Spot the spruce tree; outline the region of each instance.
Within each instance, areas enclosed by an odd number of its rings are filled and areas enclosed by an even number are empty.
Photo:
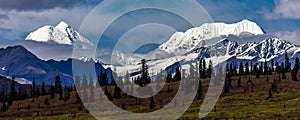
[[[193,69],[195,69],[193,64],[191,62],[190,67],[190,73],[189,77],[190,79],[194,79],[195,77],[195,70]]]
[[[244,63],[240,62],[239,71],[239,76],[242,76],[244,73],[244,69],[243,64]]]
[[[281,67],[277,61],[275,64],[276,69],[275,67],[275,71],[278,73],[282,72],[281,71]]]
[[[130,83],[130,76],[128,71],[127,71],[125,76],[125,80],[124,84],[127,85],[131,84]]]
[[[286,51],[285,54],[285,72],[290,72],[291,68],[291,63],[289,61],[289,57]]]
[[[274,59],[271,59],[271,71],[274,72]]]
[[[15,82],[13,79],[12,82],[10,86],[10,90],[8,102],[8,106],[11,106],[12,105],[14,100],[16,99],[17,95],[17,93],[15,87]]]
[[[104,72],[101,78],[100,82],[100,86],[104,86],[108,85],[107,71],[105,69]]]
[[[64,101],[66,101],[70,99],[70,91],[71,91],[69,87],[65,86],[64,91]]]
[[[225,79],[224,89],[224,93],[229,93],[229,84],[227,76]]]
[[[211,60],[210,59],[209,64],[207,71],[207,77],[211,78],[212,71],[212,67],[213,65]]]
[[[153,96],[150,98],[150,103],[149,107],[151,110],[155,108],[156,107],[155,102]]]
[[[204,58],[202,61],[202,75],[203,73],[202,78],[206,78],[207,77],[206,66],[206,62]]]
[[[250,74],[252,75],[256,74],[254,72],[254,68],[252,62],[250,64]]]
[[[260,62],[259,71],[259,75],[263,75],[264,70],[263,72],[263,66],[262,62]]]
[[[260,73],[258,69],[257,64],[255,64],[254,68],[254,72],[257,79],[258,78],[260,77]]]
[[[102,85],[105,83],[102,83],[102,79],[103,75],[102,68],[100,68],[99,73],[99,75],[97,77],[98,84],[97,85],[99,84],[100,85],[96,87],[104,86]]]
[[[178,66],[176,69],[175,77],[174,75],[173,82],[175,82],[182,80],[181,79],[181,75],[180,68]]]
[[[264,64],[264,75],[267,75],[268,73],[268,68],[267,61],[265,61]]]
[[[148,64],[147,66],[146,61],[147,60],[143,59],[141,60],[142,66],[142,67],[140,79],[139,79],[134,83],[142,87],[146,86],[151,83],[151,81],[148,70]]]
[[[203,98],[202,93],[202,88],[203,90],[202,86],[202,82],[200,78],[199,80],[199,83],[197,92],[198,96],[197,94],[197,100],[199,100]]]
[[[59,96],[59,100],[63,100],[63,92],[61,82],[62,82],[60,78],[60,76],[56,76],[55,81],[55,90],[57,94],[58,92]]]
[[[246,68],[245,74],[248,75],[250,74],[249,65],[249,63],[247,61],[245,64],[245,70]]]
[[[286,74],[285,74],[287,69],[282,62],[281,67],[282,79],[286,79]]]
[[[230,76],[234,76],[233,70],[234,72],[233,67],[233,63],[231,63],[229,69],[229,74]]]
[[[1,93],[1,97],[0,97],[2,105],[1,107],[2,109],[1,110],[2,112],[6,112],[8,109],[8,107],[6,103],[8,99],[7,95],[6,95],[5,91],[2,91]]]
[[[202,74],[199,74],[201,69],[200,67],[201,63],[201,59],[198,64],[198,62],[194,62],[196,63],[196,67],[199,67],[195,69],[196,71],[195,70],[196,76],[200,76]],[[200,66],[199,64],[200,62]],[[202,67],[202,66],[201,65],[201,67]]]
[[[84,90],[82,92],[82,102],[87,102],[88,100],[88,93],[87,92],[88,84],[86,75],[84,74],[81,87],[83,87],[80,89]]]
[[[104,87],[105,89],[104,93],[107,97],[109,94],[109,93],[107,85]]]
[[[90,75],[89,86],[89,90],[90,94],[89,95],[89,102],[94,102],[94,84],[93,79],[91,73]]]
[[[79,92],[81,89],[80,76],[76,76],[75,79],[75,84],[77,92]]]
[[[42,96],[46,95],[45,82],[43,80],[42,85],[41,92],[41,96]]]
[[[36,97],[36,85],[34,77],[32,81],[31,92],[31,96],[32,98]]]
[[[113,97],[116,99],[120,99],[121,97],[121,90],[117,85],[116,83],[114,86],[114,93]]]
[[[55,89],[53,85],[51,85],[49,92],[50,90],[50,99],[54,99],[55,97]]]
[[[237,65],[235,61],[233,64],[234,76],[238,76],[237,71]]]
[[[198,96],[197,94],[197,100],[199,100],[203,98],[202,93],[202,88],[203,90],[202,86],[201,75],[202,72],[201,71],[200,69],[199,74],[200,74],[199,79],[198,88],[197,92]],[[201,67],[201,63],[200,61],[200,65]],[[205,71],[205,67],[204,70],[201,70],[204,71]],[[199,69],[201,68],[200,66]],[[203,62],[205,62],[204,60]],[[202,66],[202,68],[203,68],[203,67]]]
[[[36,98],[37,98],[41,95],[41,91],[40,88],[36,88]]]
[[[169,72],[166,78],[166,82],[169,83],[172,81],[172,74],[170,73]]]
[[[167,92],[172,92],[171,87],[170,89],[170,84],[168,84],[167,88]]]
[[[226,69],[226,74],[227,76],[230,75],[230,68],[228,63],[226,63],[226,67],[225,71]]]
[[[292,79],[292,80],[297,81],[298,81],[297,75],[299,70],[299,58],[296,58],[294,67],[293,68],[291,73]]]
[[[185,93],[187,94],[191,93],[192,89],[191,81],[190,78],[186,78],[185,75],[185,69],[182,70],[183,82],[182,80],[183,84],[183,87],[185,88],[183,88]]]

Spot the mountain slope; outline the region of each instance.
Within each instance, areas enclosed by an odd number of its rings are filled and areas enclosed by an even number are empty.
[[[36,83],[40,85],[43,81],[47,84],[53,84],[55,79],[55,76],[59,75],[62,79],[62,84],[65,85],[73,85],[73,81],[71,76],[63,73],[49,65],[43,61],[38,58],[33,54],[23,47],[21,46],[16,46],[12,47],[8,47],[5,49],[0,49],[0,67],[4,69],[0,69],[0,75],[7,76],[9,76],[19,78],[24,78],[31,81],[34,77],[36,79]]]
[[[58,25],[54,27],[54,26],[47,25],[38,29],[35,31],[30,33],[25,39],[26,40],[32,40],[40,42],[56,43],[60,44],[73,45],[77,45],[84,44],[89,46],[93,46],[93,44],[88,40],[78,33],[78,32],[65,22],[61,21]]]

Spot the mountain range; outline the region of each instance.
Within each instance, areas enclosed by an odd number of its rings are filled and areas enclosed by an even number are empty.
[[[137,60],[145,58],[149,60],[147,63],[154,74],[158,73],[161,69],[164,70],[171,67],[175,63],[179,62],[183,69],[186,69],[187,73],[189,70],[189,64],[200,59],[212,60],[214,66],[221,63],[232,61],[244,62],[248,61],[253,63],[269,61],[273,59],[278,62],[283,62],[285,51],[289,55],[292,63],[300,54],[300,47],[294,44],[273,35],[268,35],[260,26],[253,22],[248,20],[244,20],[240,22],[231,24],[219,23],[210,23],[204,24],[199,27],[189,29],[185,32],[175,32],[170,39],[151,52],[145,55],[133,55],[128,57],[126,63],[131,63],[131,65],[117,67],[118,73],[124,75],[127,71],[134,72],[139,70],[139,66],[135,66],[141,62]]]
[[[1,69],[0,71],[0,75],[4,76],[15,77],[17,82],[21,84],[30,84],[34,78],[37,85],[38,84],[42,84],[44,82],[49,85],[54,84],[55,78],[58,74],[61,77],[63,85],[70,86],[74,85],[72,67],[72,63],[76,63],[76,65],[81,66],[95,65],[95,70],[98,71],[102,70],[106,70],[109,77],[112,73],[111,69],[107,69],[103,68],[101,64],[94,61],[93,60],[85,61],[74,59],[69,59],[65,61],[57,61],[51,60],[45,61],[40,59],[33,54],[22,46],[18,45],[18,46],[9,47],[0,49],[0,65]],[[98,72],[92,75],[95,76],[100,74]],[[83,72],[89,70],[85,69],[82,69]],[[113,78],[109,78],[110,81]],[[87,75],[90,73],[86,73]]]
[[[152,45],[139,48],[145,53],[126,54],[119,51],[96,49],[96,55],[91,55],[88,49],[93,49],[95,46],[69,25],[64,22],[60,22],[56,27],[48,25],[38,29],[27,36],[25,42],[10,42],[14,47],[8,47],[9,43],[1,46],[0,53],[0,75],[26,79],[28,84],[34,77],[40,85],[43,81],[49,84],[53,84],[55,76],[58,75],[62,77],[64,85],[73,85],[73,77],[72,64],[75,63],[80,66],[88,66],[95,65],[95,71],[107,70],[108,76],[112,76],[113,72],[110,68],[115,68],[118,75],[125,75],[127,71],[134,77],[140,70],[140,59],[147,59],[150,74],[154,75],[162,70],[165,71],[174,71],[174,68],[180,66],[188,71],[190,63],[203,58],[207,60],[212,60],[214,65],[228,61],[238,61],[242,62],[249,61],[253,63],[274,60],[280,62],[284,61],[283,60],[286,51],[291,58],[291,62],[300,55],[300,47],[277,37],[272,35],[268,35],[258,24],[249,20],[243,20],[240,22],[230,24],[222,23],[208,23],[204,24],[199,27],[192,28],[184,32],[175,32],[168,41],[160,45]],[[72,49],[75,45],[80,47],[82,53],[77,56],[72,56]],[[86,67],[80,71],[89,71]],[[91,73],[96,77],[97,73]],[[43,48],[47,50],[42,51]],[[62,52],[67,51],[66,54]]]
[[[264,31],[255,23],[251,21],[247,20],[243,20],[243,21],[236,23],[231,24],[219,23],[208,23],[204,24],[199,27],[192,28],[188,30],[185,32],[177,32],[174,34],[172,36],[169,40],[160,46],[158,48],[162,50],[171,53],[179,54],[183,54],[192,50],[199,46],[203,46],[205,41],[214,38],[225,36],[225,37],[231,35],[237,36],[244,35],[260,35],[264,34]]]

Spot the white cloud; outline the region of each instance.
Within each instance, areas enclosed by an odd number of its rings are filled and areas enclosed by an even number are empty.
[[[283,18],[300,19],[300,1],[298,0],[274,0],[275,4],[275,8],[274,9],[271,13],[269,12],[265,12],[265,16],[268,18],[273,19]]]
[[[300,38],[299,40],[300,36],[300,31],[281,31],[283,32],[279,32],[274,35],[280,38],[288,41],[295,44],[300,45]]]

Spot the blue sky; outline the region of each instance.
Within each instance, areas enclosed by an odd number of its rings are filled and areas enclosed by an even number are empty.
[[[29,32],[33,31],[38,28],[45,25],[55,25],[63,20],[67,22],[76,29],[78,29],[84,19],[96,5],[102,2],[98,0],[50,0],[29,0],[25,1],[15,0],[10,0],[10,3],[5,0],[0,0],[0,40],[23,40]],[[248,19],[257,23],[269,34],[275,34],[281,37],[297,44],[300,44],[298,40],[300,33],[300,9],[300,0],[197,0],[197,2],[203,6],[212,18],[215,21],[219,22],[232,23],[240,21],[244,19]],[[111,36],[107,36],[107,41],[114,37],[112,34]],[[184,31],[188,27],[183,26],[181,30]],[[113,8],[118,9],[121,5],[117,5]],[[171,29],[163,28],[160,30],[167,30],[172,31]],[[167,39],[168,35],[160,38],[161,39]],[[161,13],[161,17],[167,14]],[[111,47],[111,45],[107,45],[106,47]],[[156,31],[162,33],[164,31]],[[117,30],[113,32],[119,32]]]

